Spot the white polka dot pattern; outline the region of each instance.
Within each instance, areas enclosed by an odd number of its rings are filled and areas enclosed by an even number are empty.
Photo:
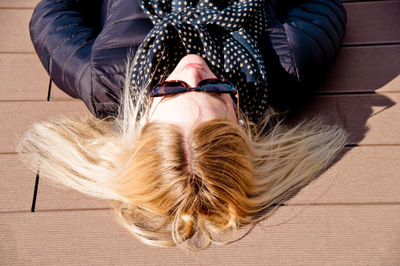
[[[148,34],[137,51],[137,60],[133,66],[132,82],[133,88],[140,78],[145,80],[152,79],[148,88],[161,81],[162,77],[167,77],[172,71],[181,58],[187,54],[197,54],[203,57],[213,72],[219,77],[230,80],[239,89],[240,97],[240,108],[253,120],[257,120],[267,108],[267,77],[263,59],[259,50],[259,44],[260,36],[268,31],[269,24],[273,18],[273,13],[267,0],[238,0],[232,1],[192,0],[141,0],[141,7],[145,13],[149,15],[154,27]]]

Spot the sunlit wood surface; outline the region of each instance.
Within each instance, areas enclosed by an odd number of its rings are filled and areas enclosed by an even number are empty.
[[[38,60],[29,38],[28,25],[32,12],[38,0],[0,0],[0,234],[0,265],[226,265],[400,265],[400,25],[400,0],[364,1],[344,1],[348,14],[347,32],[342,50],[326,80],[293,119],[301,119],[305,117],[324,116],[328,123],[342,125],[351,134],[349,144],[335,163],[317,179],[310,183],[276,212],[273,216],[261,223],[248,235],[239,241],[226,246],[210,248],[197,254],[189,254],[176,248],[163,249],[146,246],[131,236],[115,222],[107,202],[96,200],[71,191],[55,187],[40,178],[36,199],[35,212],[31,211],[37,173],[29,172],[19,160],[15,150],[19,137],[32,123],[63,115],[90,115],[83,103],[68,96],[54,87],[49,101],[47,101],[48,76]]]

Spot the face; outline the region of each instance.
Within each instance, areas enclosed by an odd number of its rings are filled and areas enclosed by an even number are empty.
[[[149,117],[149,121],[160,121],[175,124],[180,127],[185,131],[192,129],[197,124],[206,121],[218,118],[227,118],[237,122],[235,110],[236,106],[233,102],[230,94],[212,94],[205,92],[200,92],[194,91],[190,92],[180,93],[172,96],[162,97],[154,97],[150,110]],[[190,54],[182,58],[174,70],[166,80],[178,80],[185,81],[191,87],[197,87],[198,82],[205,79],[217,78],[211,71],[204,60],[199,56],[194,54]]]

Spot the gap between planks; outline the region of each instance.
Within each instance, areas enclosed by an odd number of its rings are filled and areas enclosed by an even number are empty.
[[[395,46],[400,44],[400,42],[398,42],[394,41],[396,42],[379,43],[346,43],[341,45],[342,48],[353,47],[373,47],[386,46],[384,47],[391,46]]]
[[[280,204],[280,207],[289,207],[300,206],[314,207],[312,206],[318,207],[325,206],[329,207],[344,206],[400,206],[400,202],[360,202],[346,203],[342,203],[338,202],[338,203],[333,202],[331,203],[288,203]],[[112,211],[112,208],[83,208],[81,209],[58,209],[40,210],[36,210],[33,212],[27,210],[9,211],[0,211],[0,215],[5,214],[29,213],[49,213],[66,212],[70,212],[93,211]]]
[[[388,2],[392,1],[393,2],[398,1],[396,0],[342,0],[343,3],[359,3],[382,2]],[[36,5],[29,7],[24,7],[6,6],[2,6],[1,5],[0,10],[33,10],[38,3],[40,2],[38,1]]]
[[[396,147],[400,146],[400,144],[346,144],[345,146],[346,148],[361,147]],[[0,155],[16,155],[19,153],[15,152],[0,152]]]
[[[353,91],[347,92],[343,91],[337,92],[322,92],[317,91],[310,95],[310,97],[315,96],[327,96],[334,95],[332,96],[341,95],[373,95],[377,94],[381,95],[397,93],[400,93],[400,91],[385,91],[381,92],[377,91]],[[35,100],[29,99],[22,99],[4,100],[0,100],[0,103],[4,103],[15,102],[15,103],[22,102],[46,102],[50,101],[55,102],[67,102],[82,101],[78,98],[74,98],[70,97],[71,98],[54,98],[49,100],[45,99],[39,99]]]
[[[342,3],[350,3],[348,4],[355,3],[371,3],[376,2],[374,3],[385,2],[397,2],[400,0],[342,0]]]

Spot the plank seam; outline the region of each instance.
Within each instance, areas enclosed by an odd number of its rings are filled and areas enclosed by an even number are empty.
[[[36,174],[36,177],[34,190],[32,204],[31,208],[31,212],[35,212],[35,208],[36,204],[37,194],[39,183],[39,169]]]
[[[400,91],[384,91],[380,92],[370,91],[355,91],[347,92],[342,91],[338,92],[315,92],[310,96],[320,96],[341,95],[377,95],[375,94],[383,95],[387,94],[400,93]],[[43,100],[19,99],[18,100],[14,99],[15,100],[0,100],[0,104],[3,103],[11,103],[16,102],[14,103],[23,102],[35,102],[39,103],[44,102],[48,102],[47,98]],[[52,97],[51,102],[57,101],[58,102],[78,102],[82,101],[78,98],[74,98],[70,97],[72,98],[60,98],[62,99],[53,98]]]
[[[342,43],[341,47],[343,48],[350,47],[367,47],[384,46],[388,46],[392,45],[393,46],[400,45],[400,42],[396,41],[392,41],[394,42],[380,42],[372,43],[374,42],[358,43]],[[34,51],[0,51],[0,55],[3,54],[36,54],[36,52]]]
[[[348,148],[357,147],[400,147],[400,144],[348,144],[344,146]],[[18,153],[16,152],[0,152],[0,156],[3,155],[18,155]]]
[[[347,4],[360,3],[370,3],[374,2],[376,3],[389,2],[399,2],[399,0],[342,0],[342,3],[346,6]]]
[[[68,209],[62,210],[64,209],[58,210],[39,210],[35,211],[35,213],[42,212],[58,212],[81,211],[99,211],[107,210],[112,211],[112,208],[84,208],[82,209]],[[32,212],[25,210],[23,210],[9,211],[11,210],[7,211],[0,211],[0,215],[5,214],[25,213],[28,214]]]
[[[36,7],[0,7],[0,10],[32,10]]]
[[[354,3],[365,3],[378,2],[376,3],[383,2],[397,2],[397,0],[342,0],[342,1],[344,5]],[[0,7],[0,10],[32,10],[36,7],[35,6],[29,7],[18,7],[6,6],[2,6],[4,7]]]
[[[5,54],[37,54],[33,51],[0,51],[0,55]]]
[[[334,92],[316,92],[311,95],[312,96],[317,96],[342,95],[379,95],[400,93],[400,91],[383,91],[379,92],[371,91],[352,91],[348,92],[344,91],[336,92],[332,91]]]
[[[50,102],[46,99],[42,100],[37,100],[25,99],[27,100],[21,99],[17,99],[19,100],[0,100],[0,103],[9,103],[16,102],[14,103],[23,102],[39,102],[37,103],[44,102]],[[67,99],[51,99],[51,102],[56,102],[54,101],[61,102],[81,102],[81,100],[77,98],[72,98],[71,96],[71,99],[65,98]]]
[[[379,2],[396,2],[396,0],[342,0],[343,4],[345,5],[348,3],[362,3]],[[29,7],[18,7],[6,6],[2,6],[4,7],[0,7],[0,10],[32,10],[36,7],[35,6]]]
[[[400,144],[364,144],[360,143],[362,144],[348,144],[344,147],[395,147],[400,146]]]
[[[368,47],[385,46],[393,46],[400,45],[400,42],[384,42],[380,43],[343,43],[341,47],[343,48],[350,47]]]
[[[285,203],[284,206],[399,206],[400,204],[400,202],[332,202],[328,203]]]
[[[400,202],[346,202],[340,203],[342,202],[333,202],[329,203],[289,203],[279,204],[280,207],[292,207],[299,206],[310,207],[317,206],[315,207],[325,206],[329,206],[333,207],[340,206],[400,206]],[[43,213],[64,212],[87,211],[112,211],[112,208],[84,208],[82,209],[52,209],[36,210],[35,213]],[[1,214],[24,213],[31,213],[27,211],[23,211],[19,210],[20,211],[0,211],[0,216]],[[272,205],[275,206],[277,205]]]

